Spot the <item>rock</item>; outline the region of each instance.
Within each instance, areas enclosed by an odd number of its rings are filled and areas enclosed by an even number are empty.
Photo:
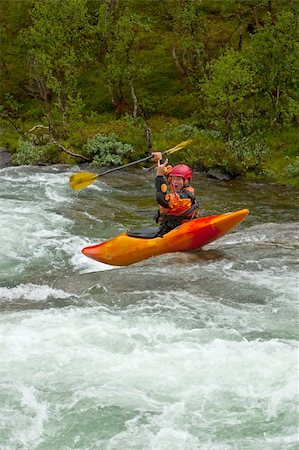
[[[229,180],[232,178],[227,174],[218,169],[209,169],[207,173],[207,176],[223,181],[224,180]]]
[[[0,147],[0,168],[2,168],[11,166],[11,156],[12,156],[4,147]]]

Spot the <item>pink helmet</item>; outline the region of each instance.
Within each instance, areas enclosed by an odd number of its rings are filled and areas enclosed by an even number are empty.
[[[174,166],[170,173],[168,175],[169,177],[176,176],[189,179],[191,180],[192,178],[192,169],[186,165],[184,164],[181,164]]]

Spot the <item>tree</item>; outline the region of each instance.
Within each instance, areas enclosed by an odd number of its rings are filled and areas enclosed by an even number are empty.
[[[110,94],[112,103],[116,110],[120,112],[124,112],[125,106],[130,100],[133,105],[132,115],[136,118],[141,111],[136,90],[136,82],[142,80],[148,69],[148,67],[140,62],[138,58],[138,47],[141,33],[149,30],[149,26],[147,22],[143,20],[141,16],[137,14],[130,8],[130,4],[120,5],[115,1],[110,0],[103,3],[99,10],[98,32],[100,44],[99,58],[105,69],[105,77]]]
[[[194,85],[199,85],[206,74],[206,57],[205,44],[206,32],[204,19],[201,2],[197,0],[180,0],[176,1],[170,0],[168,3],[168,10],[171,18],[173,35],[172,48],[172,55],[176,66],[182,76],[186,78]]]
[[[58,107],[63,126],[67,125],[69,115],[80,103],[80,94],[77,89],[78,77],[83,70],[90,57],[89,50],[92,34],[92,28],[88,20],[86,4],[86,0],[45,0],[35,2],[31,12],[32,24],[24,34],[24,41],[27,47],[30,71],[31,91],[32,95],[42,100],[46,108],[46,112],[49,128],[53,130],[54,114],[52,110],[53,105]]]
[[[298,68],[299,54],[297,18],[290,12],[279,14],[274,24],[270,16],[264,26],[259,27],[246,46],[240,51],[229,50],[225,55],[219,58],[210,65],[211,77],[205,84],[204,90],[209,107],[212,111],[210,120],[215,127],[222,132],[228,142],[234,134],[247,135],[255,130],[292,120],[298,120],[299,90]]]
[[[259,28],[256,33],[252,36],[250,45],[247,52],[247,57],[252,69],[255,73],[255,80],[257,87],[261,113],[265,114],[272,124],[283,123],[290,115],[294,115],[296,108],[298,119],[299,99],[299,68],[298,21],[296,16],[290,12],[285,12],[278,15],[275,23],[273,23],[270,17],[265,25]]]
[[[21,2],[14,2],[2,1],[0,0],[0,73],[1,93],[6,93],[8,88],[12,88],[20,92],[24,75],[24,65],[20,65],[20,61],[23,61],[25,55],[21,46],[19,37],[21,32],[29,25],[30,21],[29,11],[31,4],[31,0],[24,0]]]
[[[215,61],[210,65],[211,75],[211,79],[204,84],[204,91],[211,111],[212,123],[216,128],[221,131],[226,141],[230,141],[235,133],[243,129],[244,132],[252,127],[253,113],[252,108],[249,108],[249,98],[255,93],[254,74],[245,57],[239,52],[230,49],[226,54]]]

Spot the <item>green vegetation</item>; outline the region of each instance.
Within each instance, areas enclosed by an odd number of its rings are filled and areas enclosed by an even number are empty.
[[[131,153],[133,153],[134,150],[132,146],[128,144],[124,144],[118,141],[116,135],[112,134],[108,136],[105,136],[98,134],[87,142],[86,147],[86,151],[87,155],[90,155],[93,164],[96,165],[112,165],[110,164],[119,165],[122,163],[122,158]]]
[[[12,152],[14,164],[61,163],[77,163],[89,161],[95,164],[118,164],[142,157],[153,149],[164,150],[190,137],[194,140],[191,148],[173,156],[172,163],[183,158],[185,162],[204,169],[218,168],[231,175],[295,185],[299,185],[298,119],[299,89],[298,0],[154,0],[0,0],[0,100],[0,144]]]

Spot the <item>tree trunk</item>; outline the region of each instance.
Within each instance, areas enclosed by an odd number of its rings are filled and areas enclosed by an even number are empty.
[[[225,141],[229,143],[231,141],[232,127],[232,116],[230,107],[229,104],[225,112]]]
[[[68,150],[58,142],[56,140],[52,139],[51,138],[51,143],[52,143],[58,147],[59,149],[68,154],[75,157],[80,158],[88,162],[90,162],[90,159],[82,155],[78,154],[75,153]]]
[[[242,26],[241,13],[238,13],[237,18],[238,16],[238,21],[239,35],[238,50],[241,51],[242,47]]]
[[[112,83],[110,79],[106,80],[108,81],[108,89],[111,99],[112,105],[115,107],[116,104],[113,92]]]
[[[148,150],[151,152],[152,152],[152,145],[151,134],[151,130],[149,126],[146,126],[145,129],[145,134],[147,145]]]
[[[132,80],[130,83],[131,93],[131,94],[133,101],[134,108],[133,109],[133,117],[136,118],[137,118],[138,114],[138,102],[134,87]]]
[[[7,76],[8,73],[7,66],[5,62],[5,61],[1,55],[0,57],[2,64],[3,70]]]
[[[47,129],[51,138],[50,141],[50,143],[56,145],[59,149],[68,154],[75,157],[80,158],[88,162],[90,162],[90,159],[82,155],[72,152],[64,147],[64,146],[55,140],[51,134],[51,131],[48,126],[46,126],[38,124],[39,125],[37,125],[33,127],[25,133],[24,134],[26,135],[33,132],[38,129]]]
[[[40,125],[36,125],[33,127],[24,134],[26,134],[34,132],[37,129],[47,129],[49,132],[49,128],[48,126]]]
[[[278,123],[279,115],[279,111],[280,95],[280,88],[278,85],[276,93],[275,108],[275,122]]]
[[[186,76],[184,68],[182,67],[178,59],[176,52],[176,46],[175,42],[173,42],[172,49],[172,56],[175,64],[178,70],[181,74],[181,75]]]
[[[256,11],[256,6],[254,6],[252,7],[254,18],[256,28],[257,27],[261,26],[260,25],[259,19]]]

